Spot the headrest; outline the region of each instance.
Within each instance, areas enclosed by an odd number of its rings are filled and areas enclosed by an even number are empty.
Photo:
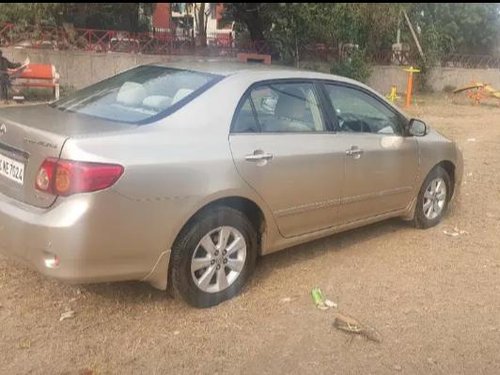
[[[171,104],[174,104],[190,94],[195,90],[187,89],[179,89],[173,98]]]
[[[143,106],[155,109],[163,110],[167,108],[168,108],[172,101],[171,97],[166,96],[154,95],[153,96],[149,96],[144,99],[142,105],[143,103]]]
[[[303,94],[299,89],[294,88],[290,88],[283,91],[279,92],[279,97],[275,109],[275,116],[279,117],[283,117],[295,119],[303,119],[305,113],[306,105],[306,100]]]
[[[146,91],[144,87],[140,84],[135,82],[125,82],[121,87],[117,95],[116,102],[127,105],[134,105],[136,106],[141,105],[146,96]]]

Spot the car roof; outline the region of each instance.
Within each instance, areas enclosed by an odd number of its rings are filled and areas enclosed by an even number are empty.
[[[346,83],[363,88],[383,99],[385,103],[406,117],[409,117],[404,111],[385,99],[382,94],[362,83],[342,76],[306,70],[302,70],[292,67],[275,64],[249,63],[244,63],[233,60],[214,58],[192,58],[188,60],[172,60],[168,62],[149,64],[150,65],[162,66],[208,73],[230,77],[240,78],[246,81],[255,82],[276,79],[307,79],[328,80]]]
[[[333,80],[362,85],[358,82],[341,76],[305,70],[302,70],[286,66],[274,64],[269,65],[260,63],[243,63],[229,60],[213,59],[206,58],[204,59],[191,59],[188,61],[173,61],[165,63],[155,63],[150,65],[169,67],[181,69],[197,71],[225,76],[243,76],[256,78],[256,80],[273,78],[295,78],[324,79]]]

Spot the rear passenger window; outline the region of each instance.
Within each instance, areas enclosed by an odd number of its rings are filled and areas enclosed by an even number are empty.
[[[325,123],[322,117],[322,113],[313,83],[273,83],[259,86],[253,89],[239,110],[232,132],[320,132],[325,131]]]
[[[238,114],[234,125],[233,132],[242,133],[259,132],[259,127],[254,115],[253,112],[250,100],[250,98],[247,98],[244,103],[241,107]]]

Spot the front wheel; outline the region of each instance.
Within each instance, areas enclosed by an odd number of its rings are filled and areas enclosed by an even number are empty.
[[[218,304],[238,294],[254,269],[257,252],[257,235],[254,228],[246,216],[237,210],[227,207],[216,207],[194,219],[188,227],[181,233],[172,250],[172,259],[171,278],[175,292],[181,296],[187,302],[196,307],[210,307]]]
[[[435,167],[429,174],[425,180],[421,188],[417,200],[414,221],[416,227],[421,228],[428,228],[437,225],[441,220],[447,209],[451,190],[451,180],[447,172],[442,167]]]

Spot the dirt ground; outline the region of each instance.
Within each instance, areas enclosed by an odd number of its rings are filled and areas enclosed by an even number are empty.
[[[458,142],[464,153],[465,169],[462,193],[441,225],[427,230],[417,230],[398,220],[391,220],[323,239],[274,254],[260,260],[252,281],[238,297],[211,309],[197,310],[144,284],[132,282],[82,286],[72,286],[46,279],[0,255],[0,374],[77,374],[254,373],[384,374],[393,373],[416,374],[496,374],[500,372],[500,244],[500,106],[454,104],[447,98],[426,97],[410,112]],[[313,306],[309,291],[317,286],[339,305],[340,310],[377,329],[384,341],[377,343],[339,331],[332,327],[334,311],[320,311]],[[60,315],[69,309],[76,311],[74,318],[59,322]],[[454,237],[442,233],[455,227],[466,232]]]

